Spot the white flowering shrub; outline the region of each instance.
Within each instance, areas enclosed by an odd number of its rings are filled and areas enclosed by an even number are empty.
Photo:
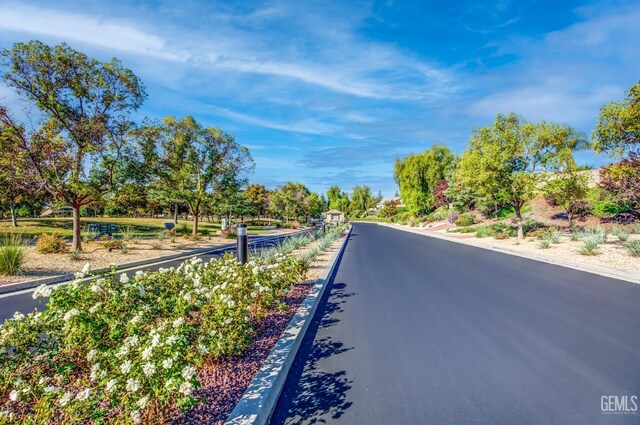
[[[55,290],[44,285],[34,292],[34,297],[50,297],[45,311],[24,316],[18,313],[0,326],[0,423],[133,423],[162,422],[175,405],[186,409],[197,403],[192,394],[198,386],[197,370],[206,361],[240,353],[249,346],[261,321],[280,303],[287,290],[303,277],[305,266],[300,259],[280,256],[269,262],[257,259],[240,266],[232,255],[205,264],[199,258],[186,261],[180,267],[132,275],[110,273],[88,283],[75,282]],[[86,268],[75,276],[79,279],[91,271]]]

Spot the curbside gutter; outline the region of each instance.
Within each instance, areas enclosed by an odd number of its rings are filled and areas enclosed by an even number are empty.
[[[224,423],[228,425],[266,425],[269,421],[285,383],[289,372],[308,327],[315,314],[318,306],[343,254],[351,233],[352,226],[344,238],[340,247],[335,253],[290,322],[239,401]]]
[[[116,270],[123,272],[143,266],[149,266],[177,260],[187,259],[199,255],[223,252],[236,247],[236,243],[231,243],[213,247],[199,248],[184,252],[127,263],[116,266]],[[37,279],[21,282],[12,283],[4,285],[0,285],[0,295],[31,289],[35,288],[43,284],[50,285],[62,283],[74,280],[74,274],[70,273],[68,274],[58,275],[45,278]],[[284,233],[273,235],[258,236],[249,242],[249,244],[268,241],[268,240],[284,236],[288,236],[306,232],[309,230],[303,230],[301,231]],[[101,273],[110,271],[110,267],[101,268],[91,271],[95,273]],[[83,280],[90,280],[94,277],[90,277]]]

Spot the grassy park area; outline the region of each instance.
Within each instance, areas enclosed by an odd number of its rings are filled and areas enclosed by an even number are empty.
[[[26,237],[33,237],[48,233],[56,233],[65,237],[72,237],[72,219],[69,217],[62,218],[48,218],[22,219],[18,221],[19,226],[17,229],[12,227],[10,220],[6,220],[0,221],[0,233],[18,233]],[[81,219],[82,226],[92,223],[114,224],[118,226],[118,231],[114,236],[122,236],[123,231],[130,230],[137,236],[151,236],[164,229],[164,223],[172,221],[171,219],[163,218],[133,218],[87,217]],[[219,222],[207,222],[206,220],[199,223],[199,230],[213,234],[219,231],[221,226]],[[176,230],[183,233],[191,232],[192,226],[190,221],[179,221]],[[267,233],[269,230],[262,226],[248,226],[249,233],[256,234]]]

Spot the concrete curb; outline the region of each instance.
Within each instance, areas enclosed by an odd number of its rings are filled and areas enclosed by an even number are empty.
[[[477,248],[484,249],[547,263],[580,271],[599,275],[620,280],[626,281],[631,283],[640,284],[640,274],[605,266],[598,265],[586,264],[570,260],[557,260],[511,250],[505,248],[488,245],[481,245],[468,242],[463,239],[450,238],[445,236],[434,233],[429,233],[415,229],[408,229],[385,223],[376,223],[376,224],[398,230],[413,233],[424,236],[444,240]]]
[[[262,425],[267,424],[275,407],[286,380],[289,372],[308,327],[315,314],[319,303],[337,266],[338,262],[344,251],[351,232],[350,228],[340,247],[335,253],[292,319],[247,389],[225,422],[226,425]]]
[[[124,271],[137,268],[142,266],[160,264],[165,262],[183,259],[187,259],[198,255],[214,253],[231,249],[235,247],[235,242],[214,247],[204,248],[200,248],[180,253],[122,264],[115,267],[119,271]],[[63,283],[74,279],[74,274],[65,274],[50,277],[8,284],[4,285],[0,285],[0,295],[31,289],[35,288],[43,284],[49,285]],[[277,237],[305,232],[306,230],[301,231],[277,234],[275,235],[260,235],[256,238],[250,241],[250,243]],[[110,271],[110,268],[103,268],[92,270],[92,273],[101,273]]]

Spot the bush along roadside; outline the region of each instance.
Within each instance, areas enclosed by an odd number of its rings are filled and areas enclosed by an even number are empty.
[[[162,269],[157,272],[139,272],[134,276],[110,272],[89,283],[79,283],[79,279],[90,273],[88,266],[76,275],[75,283],[56,289],[41,285],[34,293],[34,297],[48,297],[47,310],[24,315],[18,313],[0,327],[0,423],[164,423],[173,407],[188,409],[198,403],[192,393],[199,385],[196,372],[206,363],[241,353],[249,346],[260,325],[270,310],[277,307],[288,290],[303,278],[309,260],[280,254],[265,258],[256,258],[241,266],[231,254],[206,264],[199,259],[188,260],[176,269]]]

